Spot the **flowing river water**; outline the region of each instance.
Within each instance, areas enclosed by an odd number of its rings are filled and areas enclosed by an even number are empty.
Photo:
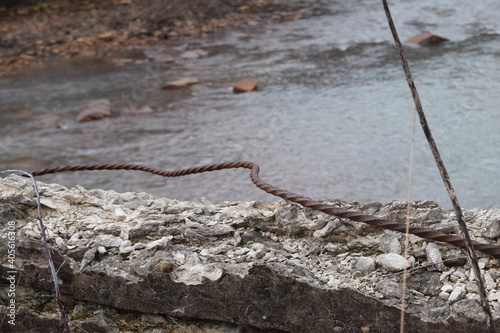
[[[112,62],[94,59],[60,60],[15,76],[0,78],[0,169],[17,168],[31,170],[60,165],[88,163],[139,163],[169,170],[232,160],[250,160],[260,164],[262,178],[275,186],[308,195],[316,199],[331,198],[360,202],[402,200],[407,198],[409,150],[412,139],[413,104],[380,2],[371,0],[345,1],[310,0],[316,15],[294,21],[230,29],[202,38],[172,43],[170,48],[145,48],[140,52],[124,52],[114,57],[126,60]],[[406,52],[430,125],[462,206],[466,208],[500,207],[500,80],[500,24],[498,18],[500,4],[497,0],[440,2],[425,1],[399,1],[391,7],[400,36],[403,40],[427,29],[451,40],[444,44],[428,47],[407,46]],[[121,191],[141,191],[182,200],[197,200],[202,196],[214,202],[244,200],[276,200],[252,185],[245,170],[229,170],[172,179],[131,171],[107,171],[58,174],[41,177],[42,181]],[[434,200],[449,209],[450,204],[421,129],[416,127],[412,198]],[[146,104],[156,109],[154,113],[126,115],[115,111],[109,119],[78,123],[74,117],[90,100],[107,97],[115,105],[125,101],[139,108]],[[148,57],[174,56],[191,49],[203,49],[209,55],[195,59],[178,60],[172,63],[146,61]],[[184,77],[197,77],[201,83],[185,89],[173,91],[160,90],[163,83]],[[231,89],[233,83],[249,76],[259,81],[259,91],[235,95]]]

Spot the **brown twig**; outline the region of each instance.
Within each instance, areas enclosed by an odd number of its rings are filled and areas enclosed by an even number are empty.
[[[382,0],[382,2],[389,26],[397,49],[399,53],[402,65],[413,99],[417,113],[419,117],[422,128],[430,148],[454,209],[460,228],[465,240],[465,246],[471,265],[473,271],[476,276],[481,301],[484,311],[488,317],[488,325],[490,332],[495,333],[495,326],[486,293],[485,285],[481,275],[476,254],[473,250],[474,245],[463,217],[462,211],[448,173],[441,157],[427,121],[425,115],[420,98],[409,67],[407,59],[396,29],[386,0]]]

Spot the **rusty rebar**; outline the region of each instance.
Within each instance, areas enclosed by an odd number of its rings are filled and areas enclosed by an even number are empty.
[[[64,166],[44,169],[32,172],[32,176],[39,176],[47,174],[71,171],[114,170],[133,170],[142,171],[166,177],[178,177],[188,175],[225,169],[242,168],[249,169],[251,181],[260,189],[270,194],[301,205],[324,213],[342,218],[346,218],[357,222],[361,222],[386,229],[405,233],[406,229],[405,223],[396,222],[364,214],[360,212],[348,210],[314,200],[308,197],[275,187],[261,179],[259,175],[260,168],[256,163],[245,161],[232,161],[189,168],[172,171],[167,171],[142,165],[132,164],[104,164]],[[448,243],[457,247],[465,248],[467,242],[461,237],[422,227],[410,226],[409,233],[430,240]],[[495,257],[500,257],[500,247],[494,245],[472,241],[474,249]]]

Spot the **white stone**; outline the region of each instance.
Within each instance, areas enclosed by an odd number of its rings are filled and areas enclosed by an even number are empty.
[[[448,300],[451,303],[453,303],[465,297],[466,293],[466,289],[465,284],[461,283],[457,283],[457,284],[454,288],[449,297]]]
[[[107,234],[103,234],[97,236],[94,241],[94,246],[104,246],[107,248],[112,248],[114,247],[119,248],[124,241],[122,238]]]
[[[466,295],[466,299],[471,299],[480,300],[480,296],[478,294],[474,293],[467,293]]]
[[[454,289],[452,285],[448,284],[444,285],[442,288],[441,286],[441,291],[448,293],[451,293],[453,290]]]
[[[125,248],[131,247],[132,243],[130,240],[125,240],[120,246],[119,248],[120,252],[121,254],[122,252]]]
[[[41,205],[48,207],[55,210],[57,209],[57,207],[52,201],[52,200],[45,198],[41,198],[40,201]]]
[[[329,243],[325,245],[324,250],[326,252],[332,253],[336,253],[338,251],[339,247],[339,245],[331,243]]]
[[[241,235],[239,231],[236,231],[234,232],[233,245],[236,247],[240,245],[241,245],[242,241],[242,239]]]
[[[56,245],[60,248],[65,249],[66,247],[66,243],[61,237],[57,237],[55,240]]]
[[[118,221],[120,221],[124,220],[127,215],[124,210],[120,207],[116,207],[114,211],[115,214]]]
[[[224,274],[223,270],[215,266],[214,264],[206,265],[199,264],[191,266],[190,263],[177,268],[171,275],[172,280],[179,283],[183,283],[189,285],[195,285],[202,284],[206,278],[211,281],[218,281]]]
[[[253,243],[250,251],[247,256],[247,259],[259,259],[263,258],[267,250],[264,244],[260,243]]]
[[[488,300],[491,301],[496,301],[500,300],[500,291],[495,291],[497,292],[490,293],[488,296]]]
[[[500,303],[497,301],[493,302],[490,303],[490,304],[493,308],[494,309],[494,313],[498,314],[499,312],[500,314]]]
[[[97,248],[93,248],[87,251],[86,251],[80,263],[80,271],[82,271],[94,258],[97,251]]]
[[[241,247],[243,248],[238,248],[234,251],[235,255],[239,256],[242,255],[246,254],[246,253],[250,252],[250,249],[245,247]]]
[[[146,245],[146,248],[151,250],[152,249],[161,249],[165,248],[168,244],[168,242],[174,237],[172,236],[164,236],[162,238],[151,242]]]
[[[443,271],[445,272],[441,273],[440,277],[440,281],[442,282],[448,278],[455,270],[452,267],[452,269],[448,271]]]
[[[494,239],[500,237],[500,219],[496,218],[498,219],[491,221],[485,221],[483,224],[483,228],[482,235],[487,238]]]
[[[496,283],[489,272],[486,272],[484,275],[484,276],[486,287],[489,290],[495,289],[496,287]]]
[[[325,237],[329,235],[337,228],[341,225],[341,223],[339,219],[334,219],[330,221],[329,221],[326,226],[325,226],[321,229],[314,231],[313,236],[317,238],[320,238]]]
[[[427,268],[430,270],[444,271],[445,267],[442,261],[442,255],[437,244],[431,242],[430,244],[429,242],[426,248],[426,252],[428,264],[432,264]]]
[[[479,289],[477,284],[476,281],[468,281],[466,284],[466,288],[468,293],[479,293]]]
[[[213,255],[226,253],[227,252],[232,248],[230,245],[224,244],[219,246],[218,246],[209,250],[209,253],[213,254]]]
[[[120,254],[124,254],[132,252],[134,250],[134,246],[126,246],[128,247],[120,248],[119,252]]]
[[[438,297],[445,300],[449,300],[448,299],[450,295],[449,293],[445,292],[444,293],[443,291],[439,293]]]
[[[375,262],[384,269],[390,272],[395,272],[400,271],[404,269],[410,267],[409,261],[400,255],[393,253],[389,253],[387,254],[382,254],[376,257]]]
[[[139,242],[140,243],[136,243],[134,246],[134,250],[139,250],[147,248],[145,247],[147,246],[143,243]]]
[[[450,282],[456,283],[457,282],[461,282],[466,280],[466,275],[462,272],[457,270],[457,271],[450,275]]]

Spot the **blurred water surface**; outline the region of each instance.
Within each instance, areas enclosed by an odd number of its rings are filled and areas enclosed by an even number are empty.
[[[188,49],[201,48],[210,54],[206,57],[172,63],[132,62],[121,66],[95,59],[58,61],[16,76],[0,78],[0,169],[21,168],[27,170],[77,163],[139,163],[166,169],[174,169],[230,160],[252,160],[261,165],[261,177],[274,185],[317,198],[334,198],[364,202],[406,200],[408,160],[412,129],[413,104],[379,1],[311,1],[320,15],[289,22],[229,30],[187,42]],[[451,41],[434,47],[408,46],[406,51],[428,119],[461,203],[466,208],[500,207],[500,110],[500,65],[500,25],[498,18],[500,3],[494,0],[441,2],[425,0],[398,2],[391,6],[400,36],[404,40],[426,29],[446,37]],[[272,200],[276,199],[253,187],[244,170],[166,179],[138,172],[87,172],[43,176],[43,181],[120,191],[141,191],[183,200],[197,200],[203,196],[214,202],[244,200]],[[417,128],[412,198],[434,200],[446,207],[451,207],[423,135]],[[126,99],[139,107],[146,104],[155,107],[155,113],[136,115],[114,114],[113,118],[77,124],[74,117],[89,101],[97,98],[107,98],[114,102]],[[165,82],[188,76],[198,77],[202,83],[181,91],[165,91],[158,88]],[[253,76],[259,81],[260,91],[236,95],[230,90],[234,81]],[[179,50],[186,45],[172,44]]]

